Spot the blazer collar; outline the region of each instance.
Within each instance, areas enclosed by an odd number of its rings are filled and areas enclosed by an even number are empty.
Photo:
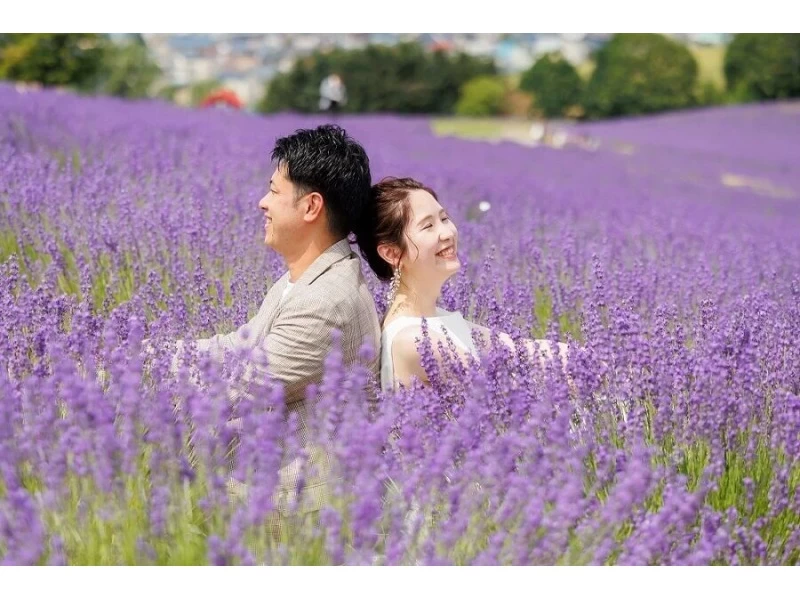
[[[305,271],[295,283],[295,287],[301,287],[309,285],[334,264],[355,255],[350,246],[348,239],[344,238],[331,246],[322,253]],[[288,273],[286,279],[287,283],[289,279]]]

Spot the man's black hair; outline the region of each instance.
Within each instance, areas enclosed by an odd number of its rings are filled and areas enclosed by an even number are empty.
[[[277,139],[271,155],[272,159],[285,169],[284,173],[293,184],[300,188],[298,197],[311,192],[318,192],[323,198],[331,232],[338,238],[343,238],[357,229],[363,211],[370,197],[371,179],[369,160],[363,147],[338,126],[328,124],[312,129],[299,129],[294,134]]]

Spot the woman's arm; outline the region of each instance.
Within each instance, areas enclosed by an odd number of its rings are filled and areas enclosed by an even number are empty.
[[[399,331],[393,340],[391,355],[394,374],[395,384],[401,383],[405,386],[409,386],[415,378],[426,384],[430,382],[422,364],[419,344],[423,336],[421,326],[410,326]],[[443,366],[446,362],[445,351],[451,359],[454,354],[448,348],[447,341],[445,337],[429,328],[428,332],[430,340],[432,353],[439,367]],[[456,346],[455,354],[467,366],[471,356],[460,348]],[[439,346],[440,342],[445,350],[440,350]]]
[[[566,343],[560,342],[554,343],[544,339],[523,339],[524,344],[531,358],[538,358],[542,364],[551,359],[557,354],[561,359],[563,367],[566,367],[568,356],[568,347]],[[491,345],[491,338],[492,332],[489,328],[467,321],[472,331],[476,332],[487,347]],[[517,346],[513,339],[507,333],[501,332],[497,334],[497,339],[514,352],[517,350]]]

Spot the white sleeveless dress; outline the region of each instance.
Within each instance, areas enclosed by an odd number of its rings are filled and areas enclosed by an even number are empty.
[[[429,330],[444,335],[445,331],[451,340],[459,347],[478,358],[478,352],[472,339],[470,326],[459,312],[449,312],[437,307],[437,316],[426,318]],[[396,336],[402,329],[412,326],[421,327],[423,318],[412,316],[399,316],[393,320],[382,330],[381,341],[381,390],[390,390],[395,388],[394,366],[392,356],[392,344]]]

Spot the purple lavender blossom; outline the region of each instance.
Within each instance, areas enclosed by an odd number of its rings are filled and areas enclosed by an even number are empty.
[[[243,363],[264,354],[235,355],[222,365],[205,360],[186,342],[185,359],[173,360],[177,342],[233,330],[251,317],[286,266],[260,243],[259,200],[268,175],[267,146],[276,136],[320,122],[316,116],[231,114],[180,109],[157,102],[127,102],[44,91],[26,95],[0,84],[0,562],[7,564],[288,564],[796,564],[800,556],[800,175],[793,163],[800,122],[786,104],[740,106],[578,126],[602,142],[596,152],[477,143],[434,136],[426,119],[346,115],[341,122],[369,151],[374,177],[411,174],[436,190],[460,231],[462,270],[442,289],[441,306],[518,340],[535,337],[570,342],[567,368],[490,342],[473,364],[447,358],[438,366],[425,331],[419,345],[431,384],[372,394],[364,368],[346,369],[335,349],[328,357],[327,376],[314,390],[307,438],[299,438],[280,387],[267,380],[254,383],[255,402],[228,404],[227,388],[239,384]],[[321,509],[309,506],[322,467],[333,472]],[[299,493],[282,493],[280,468],[296,465]],[[385,289],[363,264],[380,312]],[[474,207],[483,200],[493,207],[478,219]]]

